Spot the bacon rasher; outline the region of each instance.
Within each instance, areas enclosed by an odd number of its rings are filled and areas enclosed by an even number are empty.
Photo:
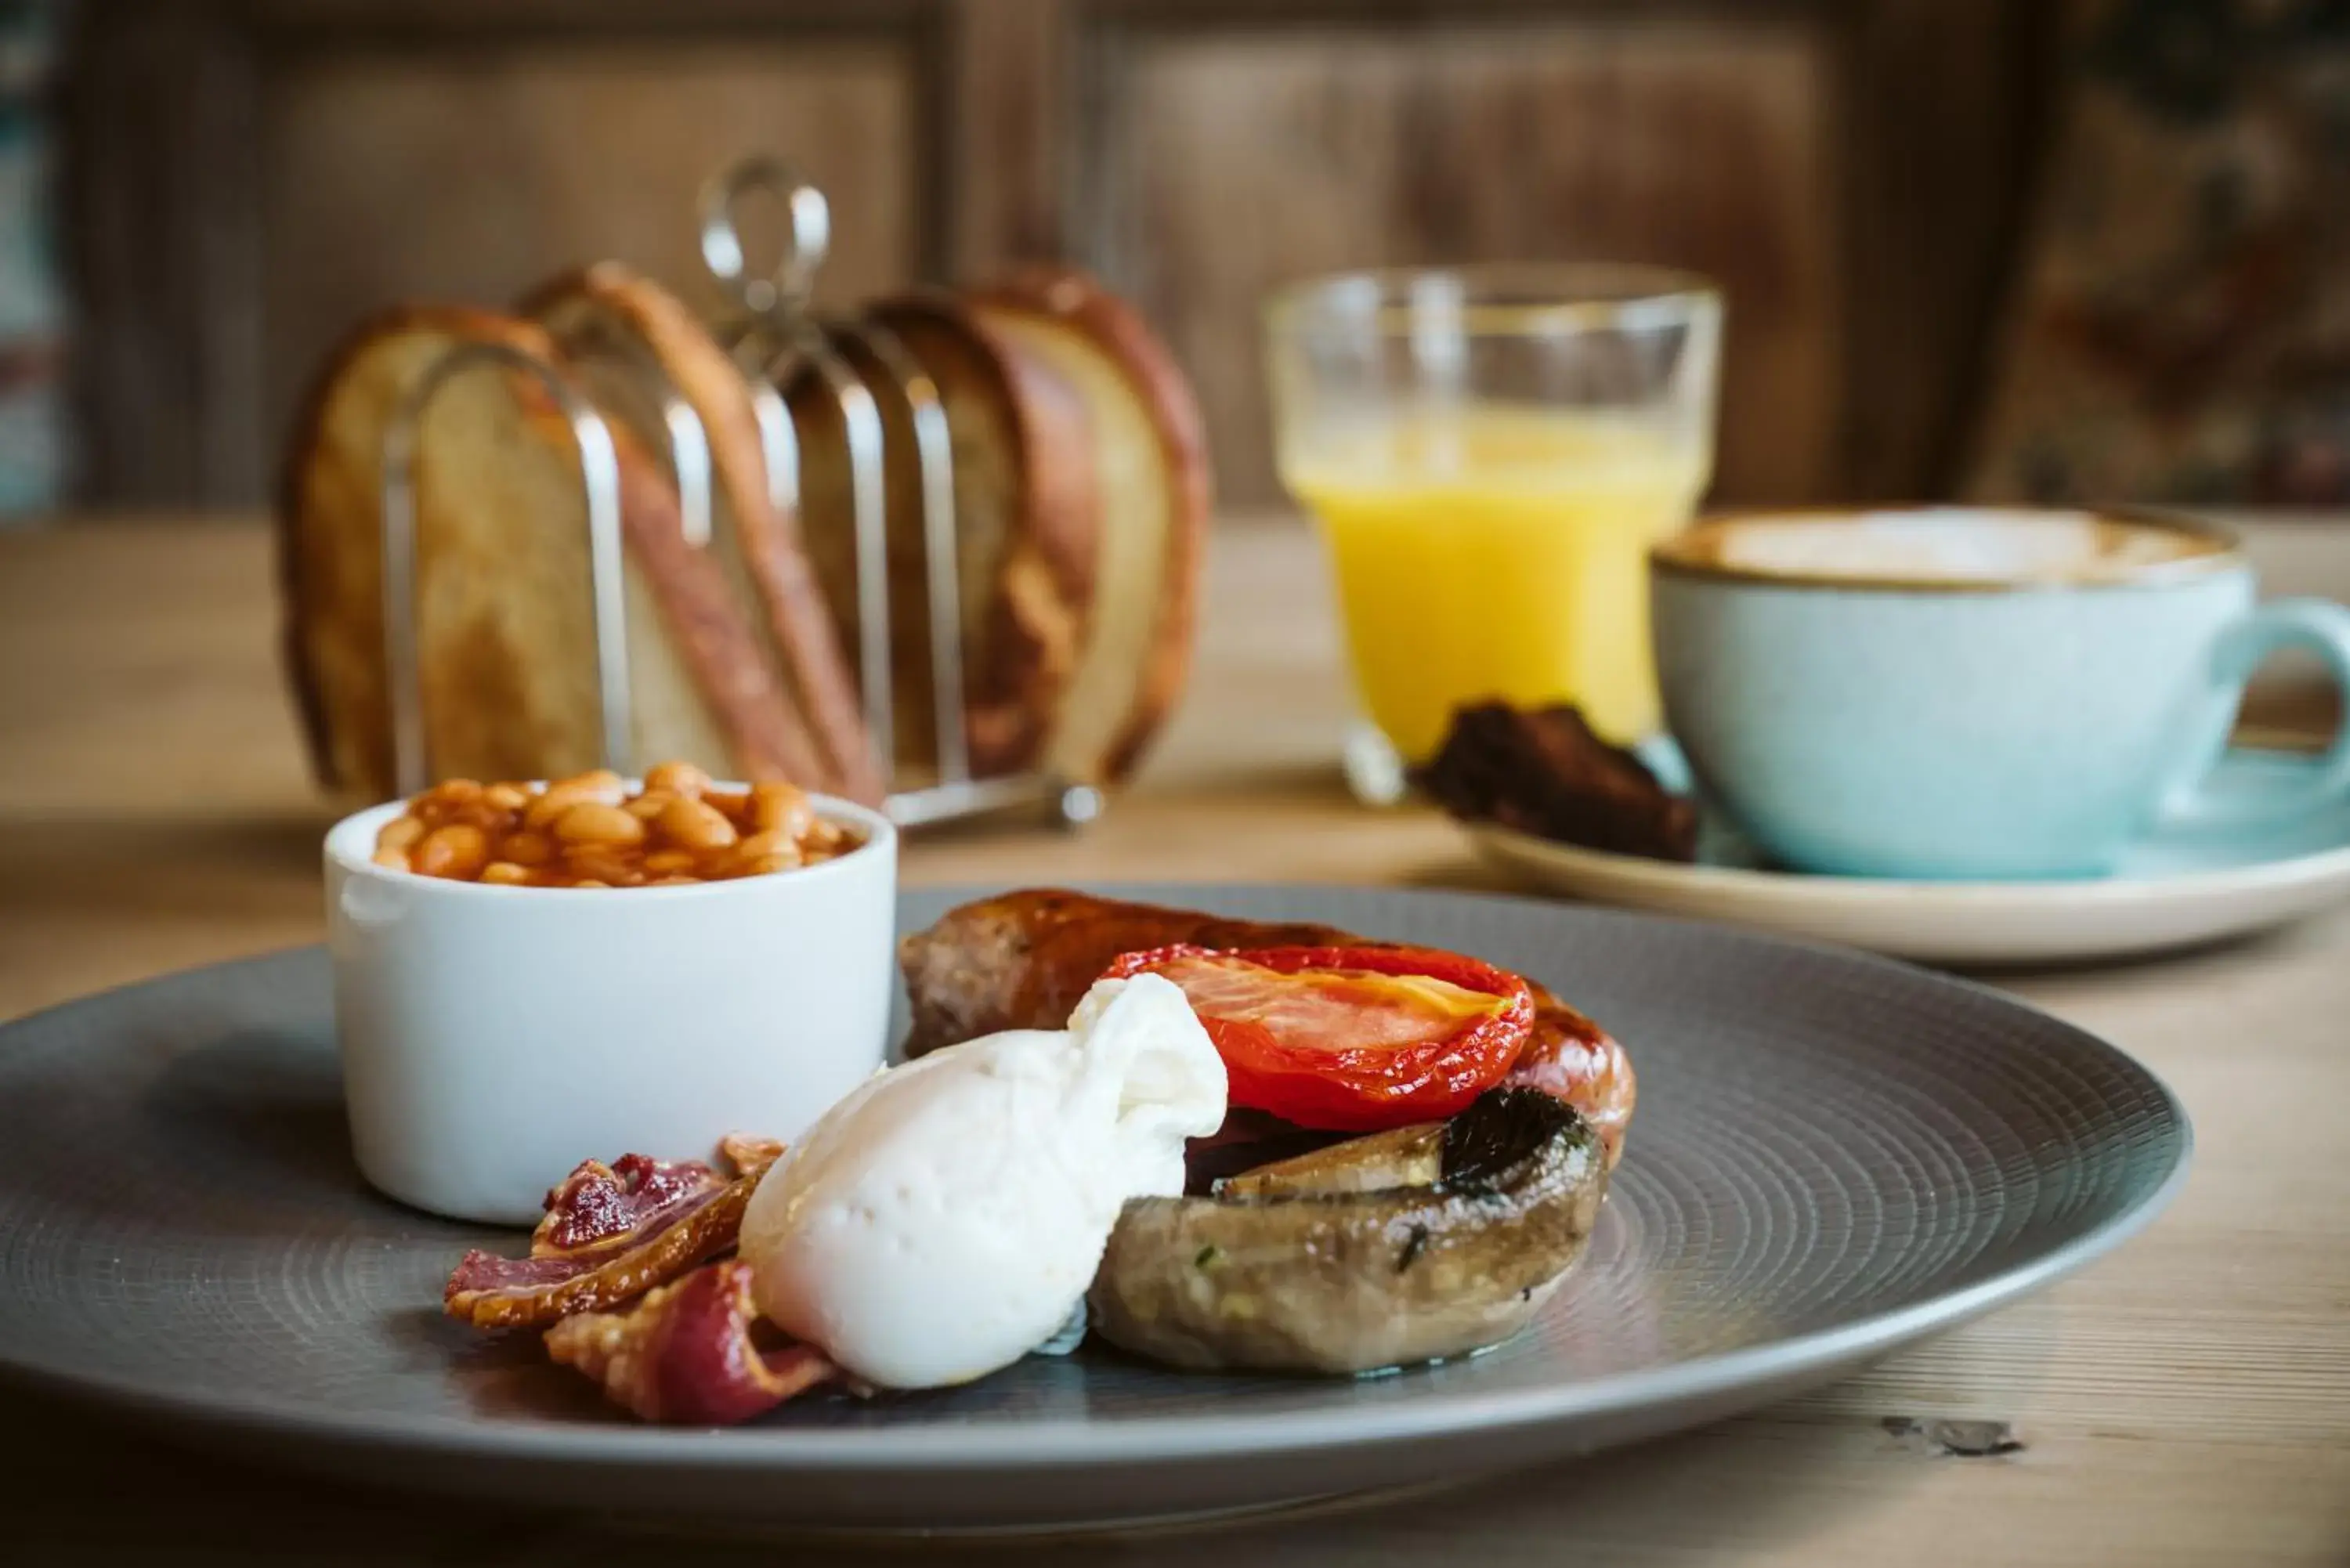
[[[840,1376],[837,1368],[815,1348],[764,1330],[752,1300],[750,1266],[737,1259],[705,1265],[652,1291],[624,1313],[588,1312],[563,1319],[544,1336],[550,1355],[597,1381],[609,1397],[646,1421],[708,1425],[738,1423]]]
[[[756,1183],[783,1151],[780,1143],[737,1136],[721,1144],[733,1178],[701,1161],[665,1161],[630,1153],[609,1165],[587,1160],[549,1194],[527,1256],[513,1260],[473,1250],[462,1260],[444,1288],[445,1310],[482,1328],[543,1327],[549,1355],[596,1380],[608,1397],[646,1420],[691,1424],[739,1422],[841,1375],[819,1351],[786,1338],[759,1320],[752,1297],[750,1267],[738,1260],[709,1262],[736,1246],[743,1211]]]
[[[444,1288],[444,1311],[484,1329],[543,1326],[577,1313],[608,1309],[668,1282],[735,1245],[744,1207],[760,1177],[782,1150],[779,1143],[730,1137],[722,1152],[736,1173],[731,1180],[702,1161],[663,1161],[630,1153],[610,1165],[586,1160],[546,1198],[546,1213],[534,1231],[528,1256],[517,1260],[473,1250],[461,1260]]]

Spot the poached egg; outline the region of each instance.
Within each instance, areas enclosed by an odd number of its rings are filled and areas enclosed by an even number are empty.
[[[1215,1132],[1226,1112],[1225,1067],[1181,991],[1168,979],[1148,974],[1095,983],[1062,1031],[1010,1031],[942,1049],[876,1075],[829,1110],[764,1176],[743,1214],[739,1251],[753,1268],[754,1301],[763,1316],[877,1386],[912,1389],[964,1383],[1010,1364],[1055,1335],[1079,1307],[1126,1200],[1183,1191],[1185,1139]]]

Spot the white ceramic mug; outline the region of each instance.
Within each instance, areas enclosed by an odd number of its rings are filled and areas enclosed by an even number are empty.
[[[787,872],[685,886],[619,889],[509,888],[419,876],[371,864],[377,832],[404,808],[397,802],[348,816],[328,834],[325,854],[336,1019],[355,1155],[367,1179],[400,1200],[448,1216],[497,1223],[535,1222],[547,1190],[582,1160],[637,1152],[662,1158],[706,1158],[730,1131],[790,1139],[884,1063],[894,974],[896,835],[885,817],[844,801],[816,796],[819,815],[857,831],[863,846],[833,860]]]

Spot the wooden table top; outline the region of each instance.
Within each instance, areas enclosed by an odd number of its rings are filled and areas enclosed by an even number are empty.
[[[1995,977],[1997,984],[2121,1044],[2166,1076],[2196,1120],[2198,1166],[2181,1198],[2150,1231],[2072,1280],[1834,1386],[1752,1416],[1619,1454],[1363,1509],[1263,1522],[1204,1539],[1231,1563],[1555,1563],[1571,1552],[1622,1568],[1650,1564],[2125,1563],[2243,1567],[2350,1563],[2350,909],[2242,943],[2158,961]],[[316,842],[328,817],[307,784],[276,670],[265,535],[251,523],[98,524],[0,540],[0,1018],[163,971],[317,940],[322,929]],[[1291,526],[1228,526],[1216,540],[1191,699],[1138,789],[1082,836],[1014,827],[910,846],[910,879],[1246,878],[1487,887],[1453,830],[1428,812],[1366,813],[1346,799],[1333,763],[1346,711],[1329,604],[1310,539]],[[290,1478],[182,1452],[60,1405],[0,1395],[0,1556],[21,1564],[238,1561],[514,1564],[712,1547],[614,1534],[607,1524]],[[2249,539],[2271,587],[2350,599],[2350,526],[2260,525]],[[1080,1544],[940,1548],[956,1559],[1189,1563],[1204,1538],[1180,1534]],[[1990,1457],[1958,1457],[1933,1438],[1939,1420],[2002,1422],[2019,1448]],[[2303,725],[2324,710],[2291,687],[2265,700],[2264,722]],[[846,1545],[719,1550],[811,1563],[855,1554]]]

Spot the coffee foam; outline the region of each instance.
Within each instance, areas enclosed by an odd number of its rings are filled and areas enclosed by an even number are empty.
[[[1659,548],[1662,560],[1762,576],[1927,584],[2048,586],[2121,581],[2175,563],[2225,555],[2230,548],[2225,538],[2183,527],[2073,512],[2033,512],[1950,508],[1896,512],[1726,518],[1703,524]]]

